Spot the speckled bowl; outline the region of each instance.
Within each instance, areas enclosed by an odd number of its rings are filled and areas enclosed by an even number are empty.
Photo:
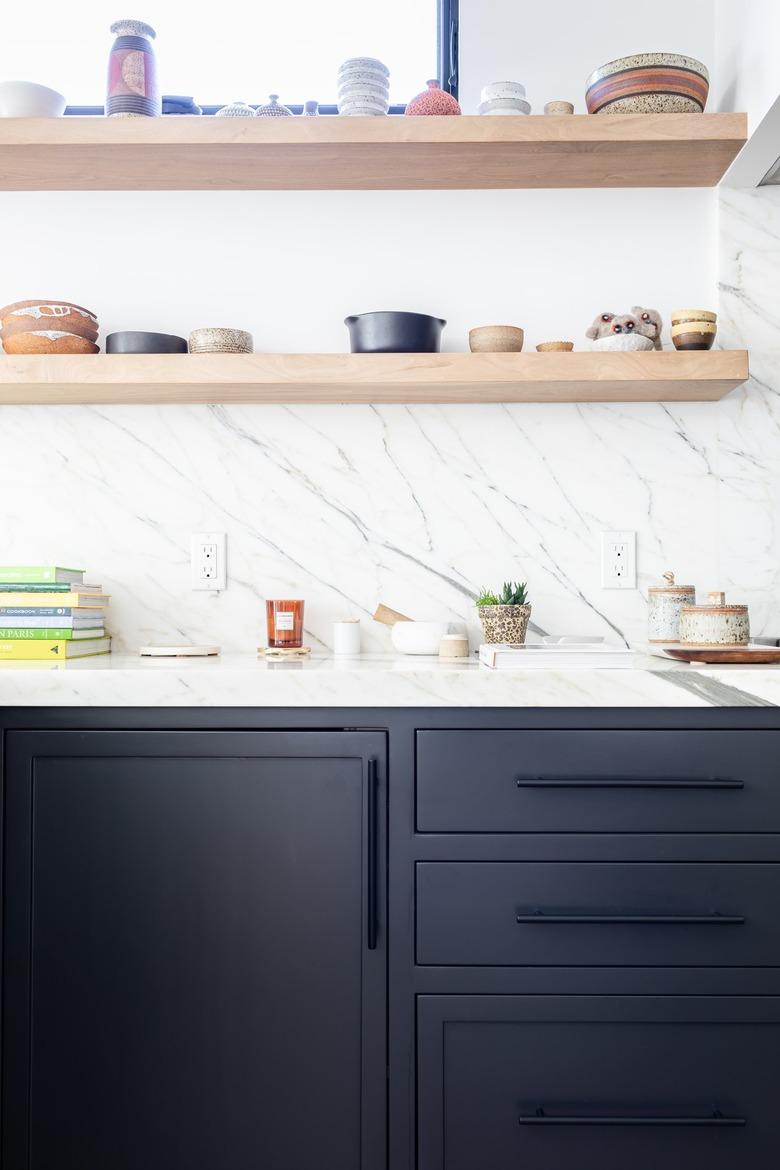
[[[550,341],[542,343],[538,343],[535,348],[539,352],[570,352],[574,350],[574,343],[569,341]]]
[[[603,351],[634,352],[648,351],[653,349],[653,343],[651,339],[643,335],[635,333],[614,334],[592,341],[592,349],[597,352]]]
[[[484,101],[479,104],[477,111],[479,115],[528,115],[531,111],[531,104],[526,100],[518,98],[498,98]]]
[[[189,350],[191,354],[202,353],[253,353],[253,339],[251,333],[239,329],[219,327],[206,327],[194,330],[189,337]]]
[[[653,52],[637,54],[620,58],[607,63],[592,73],[586,82],[586,105],[589,113],[636,113],[703,112],[708,97],[709,77],[707,67],[694,58],[678,54]]]
[[[471,352],[477,353],[496,352],[522,352],[524,333],[522,328],[509,325],[492,325],[472,328],[469,333],[469,344]]]

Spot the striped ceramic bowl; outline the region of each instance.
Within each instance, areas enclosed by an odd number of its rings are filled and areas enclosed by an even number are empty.
[[[697,60],[683,55],[667,53],[643,53],[620,58],[606,64],[591,74],[586,84],[586,105],[589,113],[636,113],[703,112],[708,97],[709,77],[707,67]]]

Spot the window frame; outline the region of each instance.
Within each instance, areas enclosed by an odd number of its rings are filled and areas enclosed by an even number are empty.
[[[458,94],[459,30],[459,0],[437,0],[437,60],[438,78],[442,88],[456,98]],[[67,105],[64,116],[104,116],[105,106],[88,105]],[[319,114],[325,116],[338,115],[338,107],[334,104],[324,104],[319,107]],[[387,115],[403,115],[406,104],[394,104],[389,107]],[[222,105],[204,105],[200,107],[204,116],[213,116]],[[293,114],[300,115],[303,111],[303,103],[284,102]],[[249,103],[255,109],[264,102]]]

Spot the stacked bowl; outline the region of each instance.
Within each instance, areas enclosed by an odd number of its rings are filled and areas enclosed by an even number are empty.
[[[337,101],[339,114],[354,116],[381,116],[387,114],[389,106],[389,70],[381,61],[368,57],[357,57],[346,60],[338,69],[337,90]]]
[[[703,112],[707,100],[709,85],[708,69],[700,61],[684,55],[671,53],[641,53],[613,60],[593,72],[586,83],[586,105],[589,114],[612,113],[635,113]]]
[[[713,345],[717,331],[717,314],[711,311],[692,309],[675,310],[671,316],[671,333],[673,344],[677,350],[709,350]]]
[[[6,354],[93,354],[99,352],[97,341],[99,327],[96,315],[87,309],[67,302],[37,299],[18,302],[0,309],[0,338]]]
[[[478,107],[478,115],[505,115],[530,114],[531,108],[530,104],[525,97],[526,93],[525,88],[521,83],[509,81],[491,83],[484,86],[481,91],[481,101]]]

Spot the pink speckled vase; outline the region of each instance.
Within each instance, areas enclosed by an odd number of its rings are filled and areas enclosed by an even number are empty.
[[[427,82],[428,88],[414,97],[406,107],[405,114],[409,116],[427,116],[460,115],[462,111],[458,101],[450,94],[442,90],[438,80],[432,79]]]

